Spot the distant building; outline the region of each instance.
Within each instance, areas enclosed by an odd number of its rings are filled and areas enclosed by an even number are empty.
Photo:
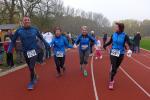
[[[0,26],[0,30],[5,31],[10,30],[14,30],[18,27],[17,26],[16,24],[3,24],[1,25]]]

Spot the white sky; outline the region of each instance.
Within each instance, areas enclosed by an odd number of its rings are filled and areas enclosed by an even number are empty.
[[[135,19],[137,20],[150,19],[150,0],[63,0],[65,6],[69,6],[77,9],[81,9],[86,11],[90,11],[94,12],[101,13],[108,18],[111,22],[115,20],[128,19]]]

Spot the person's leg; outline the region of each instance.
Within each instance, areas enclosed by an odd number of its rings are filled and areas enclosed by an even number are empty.
[[[63,70],[64,73],[65,70],[65,65],[64,67],[65,61],[65,56],[61,58],[60,62],[60,66]]]
[[[55,66],[56,64],[56,69],[58,74],[61,74],[60,67],[60,62],[58,57],[54,56]]]
[[[10,66],[9,57],[10,59],[9,54],[10,53],[6,53],[6,61],[8,66]]]
[[[110,54],[111,66],[110,79],[110,81],[113,81],[114,79],[115,73],[116,75],[117,68],[117,64],[118,60],[117,62],[118,58],[114,56],[112,56]]]
[[[83,70],[84,58],[84,51],[79,51],[80,61],[80,70],[82,71]]]
[[[88,62],[88,60],[90,52],[88,49],[86,52],[85,50],[84,57],[84,76],[88,76],[88,71],[87,73],[86,69]]]
[[[10,64],[12,68],[14,66],[13,53],[10,53]]]

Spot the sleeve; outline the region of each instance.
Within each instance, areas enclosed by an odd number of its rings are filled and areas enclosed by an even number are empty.
[[[81,35],[82,34],[80,34],[75,41],[75,44],[78,45],[80,41]]]
[[[14,47],[17,39],[19,36],[18,30],[19,31],[18,29],[14,34],[14,35],[10,44],[8,48],[8,51],[6,51],[10,53]]]
[[[104,43],[104,47],[106,47],[110,45],[111,43],[112,45],[112,40],[113,40],[111,35],[110,41],[109,39],[109,43],[108,41],[105,45]]]
[[[93,41],[96,46],[97,44],[97,40],[93,37],[94,36],[88,35],[91,41]]]
[[[130,47],[131,45],[131,43],[128,35],[126,35],[125,37],[125,41]]]
[[[73,48],[73,46],[69,44],[69,43],[66,38],[64,38],[65,46],[68,48]]]

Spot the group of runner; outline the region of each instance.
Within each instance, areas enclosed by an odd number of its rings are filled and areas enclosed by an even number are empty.
[[[56,65],[57,73],[57,77],[60,77],[62,74],[66,69],[64,65],[65,64],[66,52],[66,48],[70,48],[74,49],[79,48],[80,68],[84,76],[87,77],[88,75],[88,73],[86,69],[88,64],[88,59],[91,52],[90,43],[92,40],[95,50],[96,48],[96,54],[97,54],[96,58],[97,60],[99,56],[102,60],[102,56],[100,50],[101,44],[99,38],[98,40],[88,33],[88,27],[86,26],[82,26],[81,28],[81,32],[80,34],[75,41],[75,42],[72,46],[67,40],[67,38],[62,35],[62,31],[60,27],[55,27],[54,31],[55,37],[53,38],[51,43],[46,42],[42,35],[41,35],[39,30],[36,28],[31,26],[31,22],[29,17],[24,17],[23,20],[23,26],[18,29],[17,30],[15,33],[9,46],[8,53],[12,54],[12,50],[18,37],[20,37],[22,44],[23,51],[26,62],[28,64],[30,72],[30,81],[27,88],[30,90],[32,90],[37,82],[38,78],[38,77],[35,70],[36,60],[39,52],[37,42],[37,38],[38,38],[42,41],[45,46],[46,49],[50,49],[51,46],[53,48],[54,56],[54,60]],[[104,49],[111,44],[112,44],[112,47],[110,51],[111,69],[110,76],[109,89],[113,89],[114,79],[114,78],[121,63],[124,57],[125,53],[125,46],[126,42],[129,46],[130,44],[129,39],[127,35],[124,31],[124,24],[120,23],[115,23],[115,31],[111,37],[109,42],[104,44],[103,47]],[[132,53],[132,52],[128,47],[127,54],[130,57]]]

